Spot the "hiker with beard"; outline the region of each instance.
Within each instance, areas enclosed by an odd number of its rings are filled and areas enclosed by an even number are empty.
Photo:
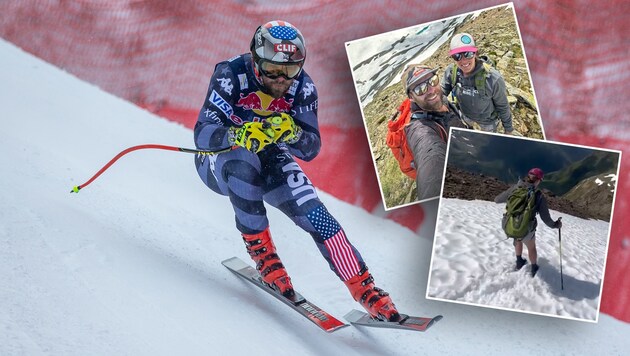
[[[415,177],[417,188],[417,195],[419,200],[438,197],[440,192],[449,132],[449,127],[458,127],[469,128],[462,120],[456,107],[446,99],[439,84],[440,80],[437,74],[438,68],[434,68],[424,65],[410,65],[403,74],[403,83],[410,105],[408,115],[409,123],[404,127],[406,138],[406,143],[411,151],[415,170]]]

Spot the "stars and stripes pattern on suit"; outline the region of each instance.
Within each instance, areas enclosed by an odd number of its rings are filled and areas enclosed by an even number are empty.
[[[331,261],[339,276],[345,281],[356,275],[360,269],[360,264],[354,249],[347,239],[343,230],[336,220],[329,214],[326,208],[322,205],[312,211],[308,215],[308,219],[319,233],[330,256]]]

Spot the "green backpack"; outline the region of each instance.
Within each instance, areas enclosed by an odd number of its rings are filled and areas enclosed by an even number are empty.
[[[536,204],[536,200],[539,190],[535,189],[532,187],[517,187],[507,199],[506,210],[503,220],[503,229],[506,235],[511,238],[523,238],[531,231],[530,228],[534,222],[536,213],[535,208]]]

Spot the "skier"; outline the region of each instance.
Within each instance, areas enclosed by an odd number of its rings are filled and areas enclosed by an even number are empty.
[[[451,38],[449,55],[455,62],[446,67],[442,84],[442,91],[447,96],[452,92],[464,115],[464,119],[471,127],[474,121],[479,125],[482,131],[497,132],[498,122],[501,121],[506,134],[512,134],[518,136],[523,136],[514,129],[512,123],[512,117],[508,103],[505,81],[499,72],[485,61],[484,56],[477,56],[478,49],[472,36],[466,33],[458,33]]]
[[[407,144],[412,153],[416,174],[417,195],[419,200],[438,197],[440,192],[449,130],[450,127],[456,127],[469,128],[462,120],[459,110],[450,103],[443,94],[439,83],[438,69],[423,65],[410,65],[403,73],[403,83],[407,96],[411,102],[409,124],[404,127]]]
[[[550,215],[546,199],[540,190],[537,189],[538,185],[543,181],[544,174],[541,168],[533,168],[529,170],[528,175],[507,190],[498,195],[495,199],[495,203],[503,203],[507,202],[517,189],[522,187],[528,190],[533,190],[534,198],[533,210],[531,214],[531,220],[528,224],[528,229],[526,235],[521,238],[515,238],[513,244],[515,248],[516,260],[515,270],[520,270],[528,261],[522,258],[523,244],[527,247],[529,258],[531,262],[531,277],[535,276],[539,268],[537,264],[537,253],[535,239],[535,233],[537,225],[536,214],[539,214],[544,223],[551,228],[561,228],[562,224],[561,219],[554,221]],[[503,222],[504,229],[506,224],[507,215],[504,215]]]
[[[374,281],[358,251],[348,240],[343,229],[318,198],[314,187],[294,158],[309,162],[318,155],[321,143],[317,117],[318,97],[315,85],[303,68],[306,56],[304,37],[297,28],[285,21],[271,21],[257,28],[250,44],[250,53],[239,55],[217,64],[209,85],[208,92],[194,129],[194,140],[198,149],[214,151],[234,147],[230,151],[213,156],[197,155],[195,161],[198,173],[205,184],[216,193],[228,196],[235,212],[236,225],[263,281],[289,299],[295,295],[291,280],[276,251],[270,231],[264,201],[279,209],[297,225],[311,235],[320,251],[336,275],[345,283],[354,299],[360,303],[372,317],[382,320],[399,321],[400,315],[388,294],[375,286]]]

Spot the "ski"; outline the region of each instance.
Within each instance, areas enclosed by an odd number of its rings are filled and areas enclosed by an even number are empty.
[[[436,322],[442,319],[441,314],[432,318],[428,317],[418,317],[401,314],[401,321],[397,322],[381,321],[373,318],[368,314],[364,312],[356,310],[352,310],[343,317],[353,325],[358,325],[371,327],[388,328],[420,331],[424,332]]]
[[[294,297],[290,299],[282,295],[264,283],[256,270],[237,257],[233,257],[222,262],[222,264],[235,274],[247,281],[248,281],[262,289],[284,303],[315,324],[323,330],[327,332],[332,332],[349,325],[332,316],[309,301],[296,291]]]

